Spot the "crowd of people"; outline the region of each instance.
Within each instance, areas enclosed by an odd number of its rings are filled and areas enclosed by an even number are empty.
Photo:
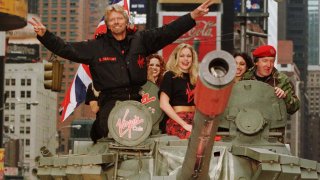
[[[161,55],[155,53],[178,38],[196,25],[195,19],[208,13],[211,1],[207,0],[193,11],[162,27],[143,31],[127,31],[129,17],[122,7],[118,5],[110,5],[105,11],[105,22],[109,31],[93,40],[82,42],[67,43],[46,29],[44,25],[35,19],[30,22],[33,26],[39,40],[45,47],[54,53],[68,60],[89,65],[93,80],[87,91],[86,104],[90,105],[92,112],[97,113],[91,132],[91,137],[94,142],[101,138],[108,136],[107,118],[110,112],[117,101],[133,100],[140,101],[141,97],[139,93],[141,87],[148,80],[156,84],[159,88],[160,107],[166,115],[161,124],[162,132],[184,139],[188,138],[192,130],[192,123],[195,111],[193,96],[198,73],[198,56],[193,46],[183,43],[179,44],[173,51],[166,62]],[[274,67],[276,51],[272,46],[265,45],[254,50],[252,54],[254,60],[246,53],[235,53],[234,56],[237,67],[235,83],[241,80],[256,80],[264,82],[274,87],[276,96],[285,100],[288,114],[292,114],[299,109],[299,101],[287,76],[279,71]]]

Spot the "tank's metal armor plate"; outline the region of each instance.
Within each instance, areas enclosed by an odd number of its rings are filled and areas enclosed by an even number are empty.
[[[264,119],[259,111],[252,109],[242,109],[237,115],[236,120],[235,118],[235,123],[238,129],[242,132],[246,134],[253,134],[259,132],[263,127],[264,123]]]
[[[233,87],[231,95],[226,109],[220,117],[221,121],[219,126],[223,128],[231,129],[231,122],[235,121],[237,127],[240,127],[240,131],[247,134],[251,134],[259,131],[258,129],[253,131],[254,127],[258,128],[262,126],[263,130],[265,128],[264,124],[267,124],[270,129],[276,128],[285,127],[287,119],[286,105],[283,99],[280,99],[275,96],[274,89],[273,87],[265,83],[259,81],[253,80],[244,80],[236,83]],[[245,124],[250,124],[250,129],[249,127],[245,128]],[[244,113],[248,113],[248,115],[243,115]]]
[[[110,133],[115,140],[119,143],[126,146],[135,146],[139,144],[145,140],[150,134],[152,127],[152,119],[150,113],[146,107],[140,103],[136,101],[118,101],[115,106],[112,110],[109,116],[108,125]]]
[[[145,105],[151,113],[151,114],[153,121],[153,125],[161,121],[164,115],[164,113],[161,109],[160,106],[159,97],[158,95],[159,89],[156,84],[153,83],[149,81],[147,81],[147,83],[142,86],[142,90],[141,94],[142,96],[141,103]]]

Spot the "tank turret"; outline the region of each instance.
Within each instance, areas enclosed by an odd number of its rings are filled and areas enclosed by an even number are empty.
[[[318,162],[297,157],[291,155],[289,146],[284,143],[284,134],[287,118],[286,107],[284,101],[275,96],[273,87],[259,81],[247,81],[233,82],[235,71],[235,61],[231,55],[223,51],[215,51],[207,54],[200,65],[200,72],[195,91],[196,114],[190,139],[182,140],[176,137],[159,134],[158,125],[164,115],[159,106],[158,89],[156,85],[149,82],[143,87],[141,103],[133,101],[118,102],[110,114],[108,124],[112,138],[105,138],[100,140],[95,145],[90,142],[75,142],[74,148],[71,154],[61,156],[49,153],[44,147],[41,151],[43,156],[39,159],[38,176],[41,180],[54,179],[104,179],[157,180],[186,179],[243,180],[257,180],[272,179],[276,180],[299,179],[320,179],[320,166]],[[215,135],[221,137],[221,141],[214,141]]]

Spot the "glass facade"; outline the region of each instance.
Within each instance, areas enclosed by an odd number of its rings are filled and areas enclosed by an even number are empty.
[[[320,64],[319,59],[319,45],[320,41],[319,36],[319,0],[309,0],[308,3],[308,26],[309,24],[308,32],[309,36],[308,45],[308,64],[311,65],[318,65]]]
[[[307,77],[308,55],[308,13],[307,8],[308,2],[304,0],[288,0],[287,3],[287,38],[288,40],[292,40],[294,45],[294,56],[293,58],[294,62],[297,66],[301,74],[301,79],[306,82]]]

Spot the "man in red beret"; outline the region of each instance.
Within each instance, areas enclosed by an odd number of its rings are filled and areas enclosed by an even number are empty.
[[[287,109],[287,113],[291,114],[295,113],[300,107],[300,102],[296,95],[295,95],[293,87],[290,82],[289,78],[283,73],[279,72],[274,66],[275,59],[276,55],[276,51],[274,47],[269,45],[264,45],[255,49],[252,54],[253,54],[255,66],[249,70],[243,75],[242,80],[256,80],[264,82],[274,87],[275,89],[275,93],[278,98],[284,99]]]

